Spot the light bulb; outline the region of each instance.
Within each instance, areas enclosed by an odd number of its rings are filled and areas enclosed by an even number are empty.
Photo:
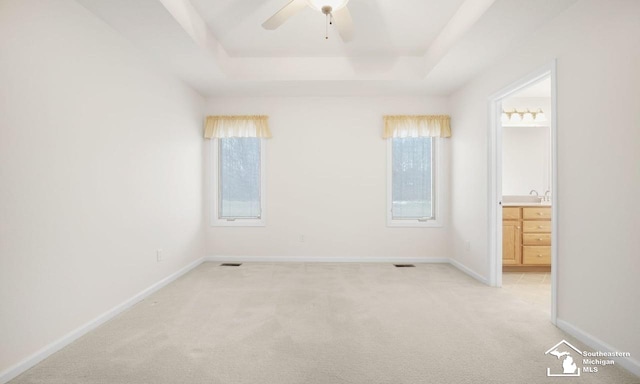
[[[542,109],[539,109],[536,115],[535,120],[537,122],[542,122],[546,121],[546,117],[545,114]]]
[[[527,110],[523,115],[522,120],[524,122],[533,122],[534,120],[533,116],[531,112]]]
[[[313,8],[321,12],[324,6],[330,6],[332,9],[332,13],[346,6],[349,0],[307,0],[307,3]]]
[[[510,121],[516,123],[520,122],[522,118],[519,112],[518,113],[516,109],[511,115]]]
[[[501,121],[504,125],[505,124],[509,122],[509,117],[507,113],[506,112],[502,112],[501,117]]]

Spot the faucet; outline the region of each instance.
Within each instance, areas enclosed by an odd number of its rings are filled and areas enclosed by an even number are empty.
[[[539,193],[534,189],[530,191],[529,194],[529,195],[533,195],[535,192],[535,196],[539,196]]]
[[[550,190],[546,190],[544,194],[543,201],[551,201],[551,194]]]

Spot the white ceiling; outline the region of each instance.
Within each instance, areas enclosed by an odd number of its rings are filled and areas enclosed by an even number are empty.
[[[350,0],[349,5],[355,27],[355,39],[348,43],[343,43],[335,31],[330,31],[330,40],[324,40],[324,16],[311,9],[305,9],[274,31],[265,30],[260,25],[290,0],[77,0],[156,61],[205,96],[291,96],[430,95],[447,95],[457,89],[508,53],[509,49],[570,6],[575,0]]]
[[[341,41],[335,30],[331,30],[329,39],[325,41],[325,15],[309,7],[288,20],[279,28],[273,31],[266,31],[260,25],[291,0],[190,0],[211,31],[232,57],[345,56],[420,56],[425,54],[427,49],[447,22],[456,12],[464,0],[435,1],[431,0],[405,0],[401,2],[388,0],[350,0],[348,6],[353,18],[356,39],[346,44]]]

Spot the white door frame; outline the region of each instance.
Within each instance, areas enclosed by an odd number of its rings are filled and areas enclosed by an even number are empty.
[[[551,270],[551,321],[555,326],[557,317],[558,250],[558,220],[557,135],[557,94],[556,59],[534,72],[520,79],[492,95],[489,100],[489,130],[488,134],[489,166],[488,217],[489,223],[489,255],[490,285],[496,287],[502,287],[502,226],[498,224],[502,222],[502,128],[501,120],[502,100],[512,95],[518,91],[546,77],[550,77],[551,83],[551,111],[547,114],[550,124],[551,146],[551,197],[552,223]]]

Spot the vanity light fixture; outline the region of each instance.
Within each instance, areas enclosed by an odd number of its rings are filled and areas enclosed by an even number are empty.
[[[515,114],[517,117],[518,113],[517,110],[514,109],[513,111],[502,111],[502,121],[505,122],[505,123],[513,120]]]
[[[534,121],[539,122],[543,122],[547,120],[545,114],[541,108],[539,108],[537,112],[533,113],[532,113]]]
[[[546,122],[546,117],[544,111],[540,108],[533,110],[527,109],[523,111],[519,111],[515,109],[508,111],[502,110],[501,121],[504,123],[510,123],[508,122],[516,123],[521,122],[525,123],[540,122]]]

